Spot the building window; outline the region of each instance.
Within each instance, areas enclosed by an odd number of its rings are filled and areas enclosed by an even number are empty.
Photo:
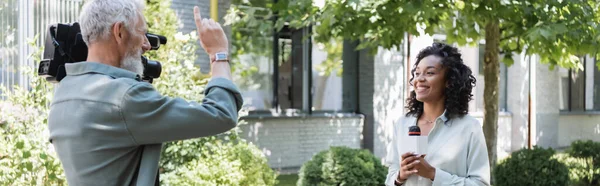
[[[244,6],[237,6],[240,10],[237,15],[243,18],[247,12],[252,12],[259,29],[250,29],[246,23],[234,23],[232,27],[232,34],[233,52],[240,51],[238,55],[233,56],[234,81],[239,87],[245,102],[243,108],[257,112],[265,111],[274,112],[294,112],[309,113],[313,111],[338,111],[342,109],[341,42],[337,45],[315,43],[311,37],[312,27],[295,29],[285,26],[277,33],[273,32],[273,23],[271,19],[266,17],[268,9]],[[338,57],[333,64],[331,59],[334,55]]]
[[[278,67],[277,90],[276,104],[278,109],[285,110],[293,110],[306,112],[317,111],[336,111],[341,110],[342,102],[341,51],[342,43],[333,42],[324,44],[314,42],[310,36],[311,27],[300,29],[284,29],[278,34],[280,46],[277,50],[280,63]]]
[[[589,56],[579,58],[585,68],[583,70],[559,69],[560,78],[559,85],[560,90],[559,95],[559,106],[561,111],[589,111],[593,110],[596,111],[600,110],[600,72],[595,65],[597,61],[596,59]]]
[[[239,88],[244,98],[244,108],[251,110],[267,110],[272,108],[272,101],[273,97],[272,93],[273,85],[272,81],[273,71],[273,59],[271,56],[262,54],[246,54],[238,56],[238,64],[234,64],[234,73],[233,71],[234,81]],[[263,41],[270,43],[271,39]],[[264,44],[267,46],[272,46],[272,44]]]

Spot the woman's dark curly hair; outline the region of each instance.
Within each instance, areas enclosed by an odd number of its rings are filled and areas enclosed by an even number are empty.
[[[450,119],[457,117],[462,117],[468,113],[468,102],[472,100],[473,95],[471,93],[474,86],[475,86],[476,80],[472,73],[471,69],[465,65],[457,48],[451,46],[446,44],[436,42],[422,50],[421,50],[417,56],[417,60],[411,72],[412,77],[410,78],[411,86],[414,78],[414,74],[419,63],[425,57],[432,55],[438,56],[442,58],[441,63],[443,67],[447,69],[445,74],[446,86],[445,91],[444,89],[445,101],[446,117]],[[410,92],[410,97],[406,99],[408,112],[405,116],[413,116],[419,118],[423,113],[423,102],[417,101],[415,92],[414,90]]]

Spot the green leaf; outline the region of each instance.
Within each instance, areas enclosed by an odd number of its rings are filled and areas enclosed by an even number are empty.
[[[563,24],[554,24],[550,25],[552,31],[559,34],[564,33],[568,31],[567,27]]]
[[[548,29],[541,28],[539,31],[542,36],[547,39],[552,39],[550,38],[554,35],[550,32],[552,31],[546,30]]]
[[[24,145],[24,142],[22,141],[18,141],[16,145],[16,148],[19,149],[23,149]]]
[[[40,159],[45,160],[49,157],[44,153],[42,153],[39,155]]]
[[[465,6],[465,4],[462,0],[458,0],[455,2],[455,6],[460,10],[463,10]]]
[[[25,151],[22,153],[22,157],[25,159],[29,158],[30,156],[31,158],[31,153],[29,151]]]
[[[28,171],[32,171],[33,169],[33,164],[31,162],[27,162],[25,165],[25,167]]]
[[[517,42],[515,41],[509,41],[508,44],[510,50],[516,50],[518,46]]]
[[[506,54],[505,54],[503,58],[503,62],[505,63],[507,67],[509,67],[514,64],[514,60],[512,56],[512,53],[508,53]]]

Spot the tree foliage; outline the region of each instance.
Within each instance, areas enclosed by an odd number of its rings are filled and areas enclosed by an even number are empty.
[[[299,29],[310,25],[310,21],[299,19],[295,16],[305,13],[307,14],[316,13],[318,9],[314,7],[297,6],[288,8],[288,2],[282,1],[275,3],[270,0],[237,0],[230,3],[232,4],[225,18],[225,25],[232,27],[232,60],[237,62],[235,70],[239,70],[243,77],[247,77],[256,73],[259,70],[254,66],[240,66],[245,63],[238,56],[245,55],[262,56],[272,58],[273,40],[273,33],[276,31],[281,31],[286,24],[292,29]],[[316,68],[320,74],[328,76],[335,71],[337,76],[341,76],[342,72],[341,66],[342,62],[342,37],[332,37],[328,38],[322,37],[315,37],[316,45],[327,53],[327,58]],[[289,58],[288,53],[284,53],[280,58],[283,62]],[[310,3],[310,1],[302,1],[302,3]],[[316,35],[314,29],[312,34]],[[293,9],[299,7],[303,9]]]
[[[501,36],[500,50],[502,54],[506,54],[504,62],[510,65],[512,61],[508,58],[514,52],[525,50],[527,55],[538,54],[541,58],[543,63],[569,68],[582,68],[576,56],[599,53],[600,48],[596,47],[600,39],[600,16],[596,13],[599,9],[600,3],[589,0],[576,0],[566,1],[560,0],[546,1],[538,0],[516,1],[484,1],[480,0],[466,1],[459,0],[447,1],[439,0],[417,1],[403,0],[399,1],[385,0],[348,1],[344,0],[327,0],[322,8],[315,7],[311,1],[280,1],[281,7],[288,6],[293,10],[311,10],[306,12],[298,11],[283,11],[281,20],[297,19],[298,26],[316,23],[316,31],[318,40],[325,40],[335,37],[342,37],[348,39],[361,40],[361,47],[370,47],[381,46],[385,48],[398,47],[402,45],[405,33],[417,36],[424,34],[432,35],[441,32],[447,35],[447,42],[461,45],[476,44],[485,37],[484,26],[491,20],[499,20]],[[424,28],[423,32],[419,32],[419,28]]]

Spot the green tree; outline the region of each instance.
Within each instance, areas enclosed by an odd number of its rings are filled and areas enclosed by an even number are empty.
[[[503,62],[510,66],[513,62],[512,55],[524,51],[526,55],[538,55],[542,64],[549,64],[551,69],[557,65],[564,68],[583,69],[578,56],[589,54],[596,55],[600,50],[600,25],[599,2],[590,0],[553,0],[493,1],[473,0],[469,1],[457,0],[426,0],[422,1],[402,0],[327,0],[322,8],[315,6],[311,0],[280,0],[274,8],[280,13],[275,27],[280,28],[284,21],[297,28],[315,23],[316,39],[322,41],[337,37],[360,41],[359,49],[380,46],[386,48],[399,47],[403,44],[404,34],[419,35],[419,26],[424,29],[424,33],[432,35],[437,31],[444,31],[447,36],[447,42],[461,45],[476,44],[481,39],[485,39],[484,88],[484,131],[492,167],[496,164],[498,105],[499,57],[503,53]]]

